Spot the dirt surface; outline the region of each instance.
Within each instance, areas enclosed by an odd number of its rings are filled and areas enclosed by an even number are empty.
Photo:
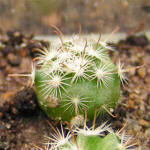
[[[1,19],[0,28],[6,31],[13,28],[20,29],[29,34],[33,32],[39,35],[44,34],[52,34],[52,30],[50,29],[50,25],[55,25],[61,29],[64,34],[70,34],[78,31],[78,22],[82,25],[84,33],[97,33],[101,32],[104,33],[108,33],[112,31],[115,26],[120,26],[120,32],[124,32],[135,29],[135,27],[142,23],[145,30],[150,30],[150,0],[71,0],[73,1],[67,0],[42,0],[44,1],[38,0],[12,0],[14,1],[6,0],[0,0],[0,21]]]
[[[8,75],[12,73],[29,73],[31,70],[31,61],[35,54],[34,49],[43,46],[47,46],[48,42],[33,40],[33,36],[25,37],[21,32],[17,31],[10,31],[7,33],[1,33],[0,40],[0,150],[27,150],[31,149],[33,143],[39,146],[44,146],[42,144],[45,140],[44,136],[51,134],[51,130],[47,123],[47,119],[48,120],[57,126],[57,122],[51,120],[45,116],[38,106],[36,100],[36,96],[33,88],[27,87],[29,79],[22,77],[9,77]],[[115,63],[120,59],[124,64],[128,68],[138,66],[143,66],[138,69],[130,71],[127,75],[129,79],[129,83],[122,88],[122,94],[121,101],[113,114],[118,117],[114,118],[109,117],[109,119],[112,123],[113,128],[118,129],[122,128],[126,124],[127,133],[133,136],[139,144],[141,146],[141,150],[149,150],[150,144],[150,66],[150,43],[147,38],[143,35],[139,36],[131,36],[120,42],[115,44],[116,48],[116,52],[110,52],[110,55]]]

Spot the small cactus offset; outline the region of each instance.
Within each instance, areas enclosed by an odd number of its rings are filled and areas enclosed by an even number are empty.
[[[122,129],[116,132],[114,132],[110,125],[106,122],[97,127],[95,127],[95,123],[93,120],[93,124],[92,127],[88,127],[86,124],[86,120],[84,120],[84,127],[82,128],[76,127],[72,130],[70,130],[66,133],[63,131],[65,131],[62,126],[62,123],[60,131],[58,128],[56,130],[49,122],[49,124],[54,131],[53,135],[52,133],[51,136],[52,137],[47,137],[48,141],[44,149],[36,146],[33,146],[38,150],[38,149],[45,150],[94,150],[136,150],[137,146],[137,143],[134,143],[134,139],[126,134]]]
[[[120,96],[120,80],[122,83],[125,79],[124,75],[124,71],[121,64],[119,62],[118,66],[114,65],[109,56],[107,52],[109,50],[114,50],[113,47],[109,46],[106,41],[102,43],[99,38],[98,41],[90,40],[85,39],[87,38],[81,38],[80,34],[74,36],[69,39],[65,40],[62,35],[60,38],[61,43],[52,43],[49,48],[38,50],[39,54],[35,59],[36,60],[37,68],[35,72],[35,84],[38,101],[41,107],[46,113],[50,117],[55,120],[70,121],[72,125],[78,125],[82,124],[84,111],[82,110],[86,110],[88,119],[92,119],[94,115],[94,107],[99,108],[99,115],[105,111],[110,112],[112,108],[114,108]]]

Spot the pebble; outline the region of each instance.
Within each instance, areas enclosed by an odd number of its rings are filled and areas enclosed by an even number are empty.
[[[4,69],[6,67],[7,63],[6,64],[6,59],[2,58],[0,58],[0,69]]]
[[[144,115],[144,120],[149,121],[150,121],[150,115],[146,115],[145,117]]]
[[[131,98],[128,103],[128,108],[133,109],[135,108],[135,105],[133,100]]]
[[[8,124],[5,125],[7,129],[10,129],[11,128],[11,124],[6,123]]]
[[[133,130],[136,132],[140,131],[142,127],[138,124],[134,124],[133,126]]]
[[[129,93],[129,98],[132,99],[133,99],[137,98],[137,94],[133,93],[131,93],[130,95]]]
[[[143,119],[140,119],[139,122],[139,124],[146,127],[150,127],[150,123],[147,121]]]
[[[11,91],[9,92],[3,93],[0,97],[0,101],[1,99],[0,103],[0,107],[4,107],[2,106],[7,102],[12,102],[12,98],[14,97],[15,92]]]
[[[19,65],[21,61],[18,56],[13,55],[15,54],[10,53],[7,55],[7,59],[10,65],[15,66],[19,66]]]
[[[149,128],[145,130],[145,135],[149,137],[150,137],[150,128]]]
[[[13,114],[15,115],[18,114],[18,110],[14,107],[11,108]]]
[[[137,72],[139,77],[141,78],[145,78],[146,74],[146,69],[143,67],[140,68],[140,70],[139,68]]]

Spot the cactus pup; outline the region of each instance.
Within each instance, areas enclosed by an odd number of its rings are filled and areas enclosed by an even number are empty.
[[[95,120],[96,122],[96,112],[93,121],[93,123],[91,127],[87,126],[86,121],[87,115],[85,112],[85,117],[84,124],[83,128],[77,127],[76,127],[73,129],[69,129],[68,133],[67,131],[63,129],[62,123],[60,129],[56,129],[52,126],[50,122],[48,122],[48,123],[53,130],[55,132],[51,133],[51,137],[47,137],[48,141],[44,149],[34,145],[37,149],[44,150],[94,150],[120,150],[136,150],[137,146],[137,143],[134,143],[134,139],[130,136],[126,135],[125,131],[124,130],[123,131],[124,127],[120,130],[116,132],[111,128],[110,124],[109,124],[106,122],[96,127]],[[70,125],[68,123],[68,129]]]

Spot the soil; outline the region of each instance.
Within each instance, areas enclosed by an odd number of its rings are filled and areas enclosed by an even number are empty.
[[[14,73],[29,73],[31,70],[31,64],[32,60],[36,54],[34,49],[48,46],[48,42],[44,41],[33,40],[33,35],[27,37],[19,31],[10,31],[6,33],[0,33],[0,150],[27,150],[32,149],[33,145],[37,145],[42,147],[45,140],[45,136],[49,136],[52,131],[47,121],[51,122],[55,126],[59,126],[58,123],[45,116],[38,106],[34,89],[28,86],[28,78],[22,77],[11,77],[7,75]],[[132,35],[114,45],[116,48],[116,52],[110,52],[110,56],[115,63],[120,59],[125,65],[125,67],[131,67],[142,66],[138,69],[132,69],[127,75],[129,81],[127,85],[122,86],[122,96],[120,102],[115,110],[114,114],[116,118],[109,117],[109,119],[112,123],[112,127],[115,129],[120,129],[126,124],[127,133],[134,137],[140,146],[141,150],[148,150],[150,146],[150,67],[150,43],[145,35],[135,36],[137,35]]]
[[[98,32],[106,33],[110,33],[116,26],[120,26],[120,32],[124,32],[135,29],[140,23],[145,30],[150,30],[150,0],[76,0],[72,1],[66,0],[46,0],[42,1],[38,0],[14,0],[11,3],[10,0],[0,0],[0,21],[1,19],[0,28],[6,31],[13,28],[18,29],[23,29],[24,33],[29,34],[33,32],[39,35],[44,34],[54,34],[52,29],[49,27],[52,25],[59,27],[64,34],[78,33],[78,24],[80,23],[82,27],[82,31],[85,33],[100,33]]]

